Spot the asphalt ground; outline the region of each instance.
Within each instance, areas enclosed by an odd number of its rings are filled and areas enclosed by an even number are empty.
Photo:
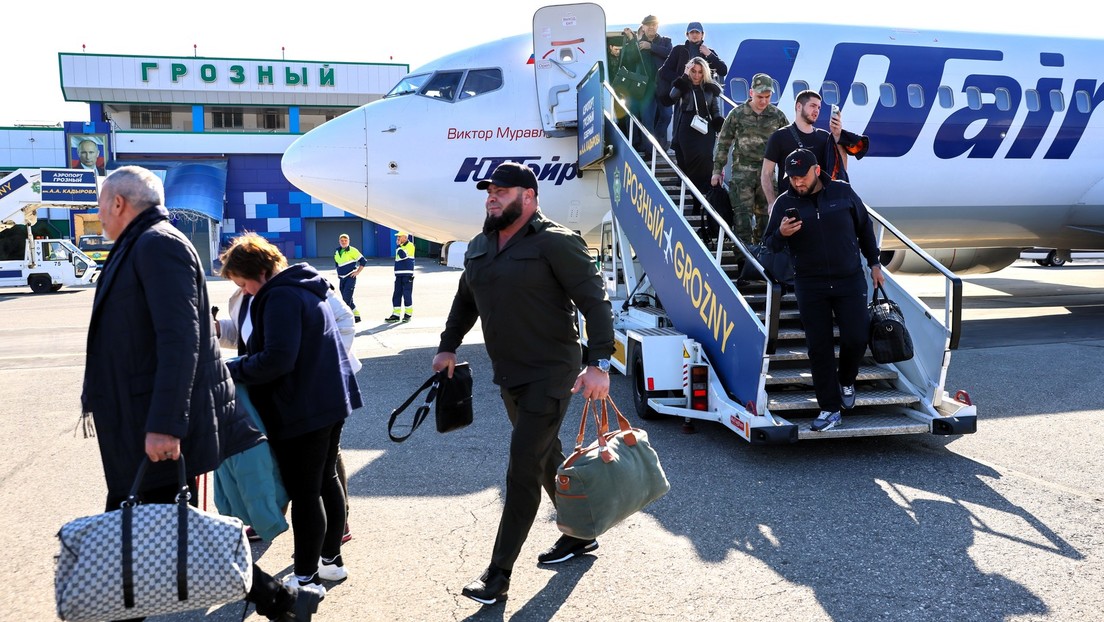
[[[956,438],[922,436],[806,441],[791,446],[753,447],[718,425],[698,422],[696,434],[683,434],[678,419],[651,421],[645,425],[673,487],[668,495],[604,535],[596,552],[554,567],[537,567],[535,557],[558,537],[550,503],[545,501],[514,573],[507,603],[485,608],[459,595],[461,587],[486,568],[501,508],[508,428],[477,327],[459,353],[475,372],[475,424],[442,436],[429,424],[402,445],[388,441],[387,415],[430,374],[430,364],[460,272],[422,261],[416,274],[414,321],[386,326],[392,281],[390,262],[377,260],[360,276],[356,299],[366,321],[359,324],[355,350],[365,365],[358,378],[367,403],[344,427],[343,451],[348,468],[353,539],[342,549],[351,578],[332,586],[315,620],[604,620],[894,620],[1099,620],[1104,609],[1104,457],[1104,262],[1087,262],[1046,269],[1024,261],[995,274],[967,277],[962,347],[953,354],[946,387],[968,390],[979,409],[978,433]],[[54,620],[53,576],[59,526],[76,517],[101,512],[105,491],[96,441],[76,433],[92,288],[36,296],[27,289],[0,289],[0,549],[9,557],[8,580],[0,598],[0,620]],[[291,539],[287,534],[252,549],[262,568],[281,576],[291,569]],[[241,603],[202,612],[154,618],[159,621],[242,620]],[[908,277],[911,288],[932,302],[943,294],[942,282],[931,277]],[[617,403],[632,411],[628,380],[615,374],[611,391]],[[212,301],[226,301],[234,285],[217,277],[210,284]],[[574,444],[575,405],[561,434],[566,447]]]

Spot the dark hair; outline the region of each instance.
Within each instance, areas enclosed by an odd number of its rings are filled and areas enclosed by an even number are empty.
[[[219,256],[222,264],[220,276],[227,278],[237,277],[242,279],[257,280],[261,277],[270,278],[276,271],[285,269],[287,265],[287,259],[277,247],[265,238],[255,233],[247,232],[236,238],[232,241],[230,247]]]
[[[818,100],[822,100],[821,95],[816,91],[810,89],[806,89],[797,94],[796,101],[797,106],[803,106],[809,99],[814,98]]]

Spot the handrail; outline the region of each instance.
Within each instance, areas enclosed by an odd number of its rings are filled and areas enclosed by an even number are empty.
[[[714,258],[719,267],[723,253],[725,238],[731,240],[734,246],[763,278],[768,285],[765,313],[766,345],[766,354],[773,354],[776,348],[783,292],[782,284],[768,275],[764,268],[731,229],[726,221],[719,215],[662,148],[656,139],[631,113],[624,102],[608,83],[604,82],[603,87],[610,93],[614,108],[613,124],[617,126],[617,109],[623,111],[626,118],[630,121],[629,134],[626,138],[631,146],[634,132],[639,131],[648,141],[651,147],[650,169],[653,175],[656,173],[657,154],[667,162],[680,180],[679,209],[684,211],[687,190],[704,208],[705,214],[718,226],[720,231],[714,252]],[[733,105],[731,101],[722,95],[723,99]]]
[[[884,230],[888,231],[910,250],[945,277],[947,282],[945,286],[945,297],[948,302],[945,306],[944,315],[944,323],[950,332],[949,349],[954,350],[958,349],[961,334],[962,314],[962,282],[960,278],[932,257],[912,241],[875,210],[867,205],[866,210],[874,219],[880,223]]]

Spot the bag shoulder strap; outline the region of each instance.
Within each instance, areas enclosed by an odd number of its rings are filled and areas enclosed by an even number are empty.
[[[796,142],[799,148],[805,149],[805,146],[801,139],[799,134],[796,129],[795,124],[791,124],[787,126],[789,130]]]
[[[394,442],[401,443],[411,436],[415,430],[419,427],[428,415],[432,403],[436,397],[440,373],[438,372],[429,378],[402,403],[399,407],[392,411],[388,424],[388,432],[390,439]],[[410,430],[404,435],[398,436],[393,433],[393,427],[399,415],[427,388],[431,389],[425,400],[424,404],[418,407],[413,417]]]

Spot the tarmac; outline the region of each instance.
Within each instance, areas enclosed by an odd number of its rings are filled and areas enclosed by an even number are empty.
[[[402,445],[387,439],[387,416],[427,377],[460,272],[421,259],[414,283],[415,311],[411,323],[390,325],[391,262],[377,259],[361,274],[355,299],[363,315],[354,347],[364,366],[357,377],[368,404],[347,420],[342,447],[349,474],[352,539],[342,550],[351,577],[331,587],[314,620],[421,621],[714,621],[898,621],[1099,620],[1104,607],[1104,424],[1104,262],[1092,261],[1047,269],[1023,260],[995,274],[965,277],[964,332],[959,350],[953,352],[945,388],[967,390],[979,409],[978,433],[960,437],[915,436],[809,441],[783,446],[752,446],[719,425],[698,421],[695,434],[685,434],[676,418],[641,423],[634,415],[628,379],[614,374],[611,394],[634,424],[646,428],[673,487],[666,496],[605,534],[595,552],[553,567],[538,567],[534,557],[558,538],[551,503],[545,500],[514,573],[508,602],[487,608],[460,596],[460,589],[487,566],[501,507],[509,429],[477,325],[459,351],[475,374],[475,423],[466,429],[440,435],[429,422]],[[77,433],[85,342],[93,294],[91,286],[35,296],[26,288],[0,290],[0,509],[0,549],[11,554],[8,586],[0,597],[0,621],[55,620],[53,580],[58,528],[68,520],[102,511],[105,490],[97,443]],[[287,534],[252,547],[255,559],[270,574],[290,573],[292,539]],[[151,621],[242,620],[242,602]],[[933,301],[943,294],[943,282],[932,277],[905,277],[910,289]],[[572,447],[581,402],[572,406],[562,432],[565,448]],[[234,284],[212,277],[211,300],[223,307]],[[245,620],[262,620],[250,608]],[[331,265],[316,263],[331,278]]]

